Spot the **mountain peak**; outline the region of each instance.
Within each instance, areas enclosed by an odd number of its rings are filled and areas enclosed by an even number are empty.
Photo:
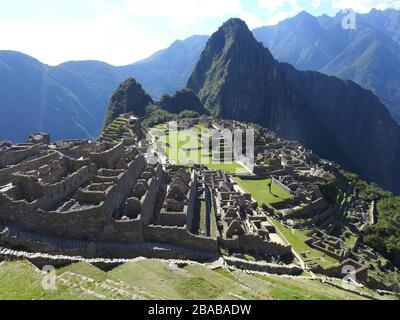
[[[228,20],[220,27],[223,29],[227,30],[244,29],[249,30],[249,29],[246,23],[242,19],[238,18],[232,18]]]
[[[145,92],[140,83],[139,83],[133,78],[128,78],[118,87],[111,98],[110,102],[105,119],[104,124],[104,128],[111,124],[118,116],[125,113],[132,112],[136,115],[142,117],[145,115],[145,111],[147,106],[154,103],[150,96]]]
[[[241,46],[246,45],[250,48],[256,46],[262,47],[254,37],[253,33],[250,30],[245,21],[238,18],[231,18],[224,23],[211,37],[208,45],[216,45],[218,49],[222,49],[222,47],[226,47],[234,45],[238,45]]]
[[[253,37],[251,32],[246,23],[242,20],[238,18],[231,18],[225,22],[213,36],[215,36],[223,34],[226,36],[230,35],[231,36],[235,38],[238,37]]]
[[[267,49],[255,39],[252,33],[244,21],[237,18],[227,20],[213,35],[212,35],[207,44],[191,76],[188,81],[187,87],[191,89],[198,95],[201,88],[206,87],[205,83],[212,82],[212,78],[211,74],[214,72],[220,76],[225,77],[229,75],[232,70],[236,70],[242,63],[249,64],[254,68],[247,71],[257,73],[257,64],[270,65],[274,64],[274,59]],[[212,104],[218,104],[218,102],[208,102],[210,108]],[[207,71],[211,69],[214,71],[207,75]],[[203,97],[208,95],[208,93],[204,93]],[[208,99],[204,98],[203,103]]]

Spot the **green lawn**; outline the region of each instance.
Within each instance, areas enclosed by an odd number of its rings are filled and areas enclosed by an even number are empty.
[[[278,186],[272,183],[271,193],[269,186],[271,182],[271,179],[255,180],[246,180],[239,178],[235,178],[235,180],[244,190],[252,195],[252,196],[260,205],[265,203],[272,204],[285,200],[291,197],[287,192]]]
[[[305,241],[309,238],[304,232],[297,230],[293,230],[286,227],[279,222],[280,221],[272,220],[275,226],[284,236],[298,255],[301,255],[302,253],[307,254],[305,258],[302,257],[305,262],[310,262],[314,261],[318,262],[321,266],[325,267],[329,267],[339,262],[339,261],[327,255],[320,251],[314,249],[305,244]]]
[[[243,166],[236,162],[232,161],[222,161],[220,163],[212,159],[212,156],[209,151],[201,148],[202,146],[201,141],[198,134],[207,129],[201,125],[197,125],[188,130],[184,130],[163,135],[159,140],[159,143],[170,160],[179,165],[186,165],[191,163],[204,165],[215,170],[222,170],[229,173],[240,174],[247,173],[247,170]],[[156,135],[155,129],[161,130],[165,133],[165,125],[161,125],[149,130],[151,134]],[[187,152],[185,149],[193,149]],[[176,136],[178,140],[174,140]]]
[[[0,266],[0,299],[5,300],[85,300],[94,299],[93,296],[87,295],[78,289],[74,289],[68,286],[56,282],[56,290],[52,291],[43,289],[42,282],[44,275],[40,273],[40,271],[27,261],[15,261],[13,262],[6,262]]]

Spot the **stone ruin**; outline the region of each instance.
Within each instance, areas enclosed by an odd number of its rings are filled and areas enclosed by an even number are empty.
[[[271,255],[281,255],[290,254],[290,246],[280,243],[265,215],[261,215],[249,195],[224,189],[229,183],[229,178],[221,172],[211,172],[207,170],[162,164],[150,165],[136,142],[125,138],[120,144],[106,141],[94,142],[83,140],[57,141],[51,144],[47,134],[34,134],[29,139],[30,143],[15,145],[3,143],[0,152],[0,226],[2,231],[0,235],[0,245],[9,248],[23,248],[29,252],[39,252],[44,254],[78,256],[86,258],[133,258],[139,256],[170,258],[188,258],[198,260],[208,260],[217,258],[220,248],[227,247],[244,251],[255,250]],[[200,201],[206,204],[206,234],[192,233]],[[229,195],[232,208],[237,216],[230,220],[223,202],[227,190]],[[216,221],[225,223],[222,234],[209,232],[212,228],[217,229]],[[219,212],[224,216],[212,218],[212,209],[216,203],[220,203]]]

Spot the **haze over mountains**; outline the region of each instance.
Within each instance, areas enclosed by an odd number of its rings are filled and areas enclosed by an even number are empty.
[[[68,62],[54,67],[48,66],[33,58],[18,52],[8,51],[0,51],[0,115],[0,140],[11,140],[15,142],[24,142],[32,132],[42,131],[51,132],[53,139],[73,139],[84,138],[97,139],[110,97],[119,84],[127,78],[133,77],[139,81],[154,98],[158,99],[165,93],[173,93],[184,86],[207,41],[208,36],[194,36],[182,41],[176,41],[169,48],[160,51],[145,60],[126,66],[116,67],[103,62],[91,61]]]

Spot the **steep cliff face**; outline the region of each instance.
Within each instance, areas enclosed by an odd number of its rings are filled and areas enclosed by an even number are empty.
[[[284,137],[297,140],[321,156],[337,161],[347,169],[358,173],[366,180],[373,181],[396,192],[400,192],[400,128],[376,96],[352,82],[347,82],[315,72],[301,72],[286,64],[279,64],[261,43],[256,41],[244,22],[238,19],[230,19],[210,39],[187,85],[198,94],[205,107],[225,118],[256,122],[273,130]]]
[[[192,110],[202,114],[206,113],[206,110],[202,104],[200,100],[192,90],[186,89],[182,89],[171,96],[169,95],[164,95],[161,99],[159,103],[160,107],[165,110],[169,112],[174,114],[178,114],[186,110]]]
[[[129,78],[122,83],[116,90],[111,98],[105,118],[104,123],[104,127],[106,127],[114,120],[120,115],[125,113],[132,112],[136,115],[140,117],[145,116],[146,108],[149,104],[153,104],[153,100],[151,98],[144,90],[140,84],[133,78]]]

